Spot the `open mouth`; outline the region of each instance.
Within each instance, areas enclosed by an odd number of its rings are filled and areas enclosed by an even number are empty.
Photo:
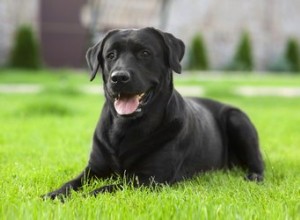
[[[120,93],[115,97],[114,98],[114,105],[115,109],[119,115],[129,116],[135,113],[142,112],[142,108],[148,103],[152,96],[152,90],[150,90],[150,91],[137,94],[132,94]]]

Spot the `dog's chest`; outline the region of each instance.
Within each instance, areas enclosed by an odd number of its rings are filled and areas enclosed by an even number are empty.
[[[145,154],[144,150],[145,142],[149,142],[147,135],[143,129],[137,128],[129,124],[126,126],[118,125],[112,126],[108,133],[109,150],[112,161],[115,165],[116,171],[118,172],[122,172],[129,169],[139,159]]]
[[[111,128],[109,132],[109,142],[111,153],[111,157],[113,162],[114,162],[118,172],[130,171],[130,170],[134,169],[145,161],[154,156],[155,154],[164,149],[168,142],[172,141],[181,128],[181,123],[176,120],[170,122],[165,125],[162,125],[156,128],[149,129],[142,128],[133,124],[127,124],[124,128],[124,125],[117,125]]]

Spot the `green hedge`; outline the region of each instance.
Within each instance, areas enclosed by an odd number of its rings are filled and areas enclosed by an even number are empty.
[[[237,47],[234,55],[233,60],[230,65],[229,64],[228,70],[243,71],[249,71],[253,70],[254,65],[252,53],[252,45],[249,33],[248,32],[244,32],[241,37]]]
[[[300,70],[300,63],[299,46],[297,40],[293,38],[290,38],[287,43],[284,56],[288,63],[290,68],[290,72],[299,72]]]
[[[208,70],[209,68],[209,63],[208,59],[207,52],[203,38],[200,34],[197,34],[192,40],[192,41],[189,53],[188,62],[188,69],[193,70]]]
[[[28,26],[22,26],[17,29],[16,33],[13,47],[11,53],[9,64],[10,67],[29,69],[37,69],[41,67],[41,62],[38,42],[36,38],[34,36],[32,28]]]
[[[284,73],[289,72],[300,72],[300,56],[299,45],[296,39],[294,38],[289,38],[287,42],[286,43],[285,49],[283,55],[273,62],[271,64],[269,67],[269,70],[275,72],[280,72]]]

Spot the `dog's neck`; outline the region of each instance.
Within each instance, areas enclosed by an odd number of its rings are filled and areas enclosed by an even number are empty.
[[[162,114],[163,119],[159,119],[159,117],[155,119],[144,118],[140,118],[133,120],[125,120],[115,119],[108,133],[109,145],[113,156],[117,162],[119,171],[122,172],[122,170],[129,170],[144,157],[160,149],[175,138],[179,134],[182,129],[183,125],[183,120],[180,118],[176,118],[172,117],[168,114]],[[151,120],[151,128],[149,125],[149,120]]]
[[[134,140],[138,141],[140,139],[145,139],[145,137],[149,137],[157,128],[161,126],[161,122],[164,115],[162,112],[158,113],[159,112],[153,112],[153,114],[147,114],[142,116],[138,118],[113,117],[112,118],[112,123],[109,129],[110,130],[109,135],[109,140],[112,146],[118,151],[117,148],[130,146],[132,144],[131,141]],[[148,122],[151,121],[151,123]]]
[[[154,152],[174,139],[181,131],[183,127],[183,119],[178,113],[182,111],[182,106],[179,107],[178,100],[183,98],[169,85],[170,89],[168,93],[161,91],[159,101],[154,103],[152,109],[140,118],[129,118],[117,117],[112,114],[108,101],[105,104],[102,114],[104,114],[98,130],[98,134],[101,138],[117,165],[118,171],[127,170],[134,166],[142,158],[146,155],[148,155],[152,152]],[[157,106],[161,106],[158,109]]]
[[[177,115],[166,111],[168,105],[176,103],[176,100],[171,101],[175,98],[174,93],[177,93],[173,88],[172,72],[168,72],[169,77],[163,77],[156,92],[156,97],[151,104],[147,109],[142,116],[134,118],[135,117],[125,117],[117,115],[113,110],[113,103],[109,103],[109,101],[105,104],[111,107],[107,108],[110,109],[110,120],[109,127],[103,129],[108,130],[107,137],[109,142],[112,147],[117,148],[114,150],[118,151],[118,148],[122,148],[132,144],[131,141],[134,140],[138,142],[140,140],[149,138],[150,139],[155,132],[164,126],[168,126],[167,124],[172,122]],[[168,88],[166,92],[165,88]],[[164,122],[164,125],[161,123]]]

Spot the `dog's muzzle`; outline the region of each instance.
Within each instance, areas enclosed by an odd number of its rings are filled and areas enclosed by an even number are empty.
[[[150,90],[149,91],[141,93],[133,94],[120,93],[115,97],[114,98],[114,107],[116,111],[119,115],[128,116],[132,115],[136,113],[142,112],[143,107],[148,103],[152,96],[153,92],[154,91]]]
[[[131,116],[137,113],[142,112],[143,107],[147,104],[152,96],[153,90],[151,89],[144,91],[140,89],[136,90],[131,86],[132,80],[131,76],[129,72],[124,70],[125,71],[116,71],[112,72],[109,80],[111,85],[112,91],[111,89],[112,94],[110,95],[114,101],[114,107],[118,115],[127,116]]]
[[[112,84],[125,84],[129,82],[130,82],[131,79],[130,74],[129,72],[125,71],[114,71],[111,75],[110,80]]]

